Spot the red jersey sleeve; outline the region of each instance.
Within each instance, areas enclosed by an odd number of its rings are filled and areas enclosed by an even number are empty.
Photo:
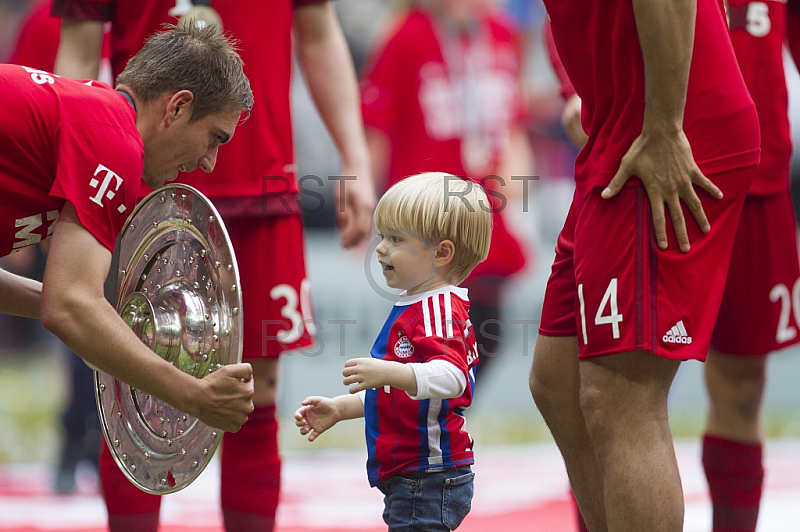
[[[82,20],[93,20],[106,21],[111,20],[115,9],[115,0],[53,0],[51,12],[53,16],[62,17],[67,17]]]
[[[450,291],[438,294],[435,293],[421,301],[422,307],[416,317],[409,339],[416,348],[416,355],[414,362],[428,362],[432,360],[444,360],[451,363],[463,371],[468,380],[468,370],[477,363],[475,339],[468,315],[468,304]]]
[[[795,64],[798,69],[800,69],[800,0],[788,0],[787,6],[788,10],[787,19],[787,36],[788,46]]]
[[[113,126],[88,122],[74,122],[61,125],[57,132],[55,145],[58,155],[55,179],[49,195],[64,199],[73,204],[81,223],[102,245],[113,251],[117,236],[136,202],[143,168],[141,141],[128,133]]]

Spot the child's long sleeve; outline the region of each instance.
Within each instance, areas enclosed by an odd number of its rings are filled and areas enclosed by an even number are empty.
[[[441,359],[437,359],[422,363],[408,363],[414,372],[417,384],[417,395],[408,394],[410,398],[417,400],[430,399],[441,399],[457,397],[463,394],[467,384],[464,372],[452,363]]]

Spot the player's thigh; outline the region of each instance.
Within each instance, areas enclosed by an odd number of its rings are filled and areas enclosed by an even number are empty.
[[[284,351],[302,348],[313,344],[316,330],[314,326],[309,282],[306,277],[302,218],[296,215],[256,218],[235,218],[226,222],[237,257],[241,279],[243,303],[244,337],[243,359],[276,358]]]
[[[771,352],[800,342],[800,267],[798,259],[796,222],[790,196],[787,192],[770,196],[748,196],[745,202],[733,249],[723,298],[712,339],[712,348],[724,354],[761,357]]]
[[[700,190],[699,195],[712,228],[708,234],[703,234],[684,208],[692,249],[687,253],[680,252],[668,217],[667,229],[670,237],[668,250],[659,250],[655,239],[648,196],[642,187],[627,187],[611,200],[602,199],[598,187],[587,196],[576,221],[574,261],[577,301],[575,314],[581,358],[645,350],[664,358],[678,360],[705,359],[726,279],[728,263],[745,194],[752,178],[752,168],[710,177],[724,192],[723,200],[715,200]]]
[[[539,330],[539,334],[548,337],[573,337],[577,335],[575,315],[577,296],[575,280],[574,257],[575,224],[581,209],[582,200],[576,191],[563,227],[558,237],[555,252],[555,256],[546,287]],[[539,346],[537,342],[537,351]]]

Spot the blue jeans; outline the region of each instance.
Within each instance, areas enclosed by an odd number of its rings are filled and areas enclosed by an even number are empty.
[[[378,487],[384,495],[384,507],[383,518],[388,527],[389,532],[432,532],[437,531],[448,532],[457,528],[470,510],[474,487],[474,474],[469,465],[438,472],[425,473],[421,472],[395,476]]]

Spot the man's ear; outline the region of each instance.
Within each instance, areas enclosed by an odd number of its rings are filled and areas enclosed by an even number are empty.
[[[167,127],[180,118],[189,118],[191,114],[191,105],[194,99],[193,93],[188,90],[180,90],[169,97],[165,111],[164,124]]]
[[[455,252],[455,247],[453,241],[446,239],[439,242],[435,247],[435,251],[434,262],[437,267],[441,267],[449,265],[454,258]]]

